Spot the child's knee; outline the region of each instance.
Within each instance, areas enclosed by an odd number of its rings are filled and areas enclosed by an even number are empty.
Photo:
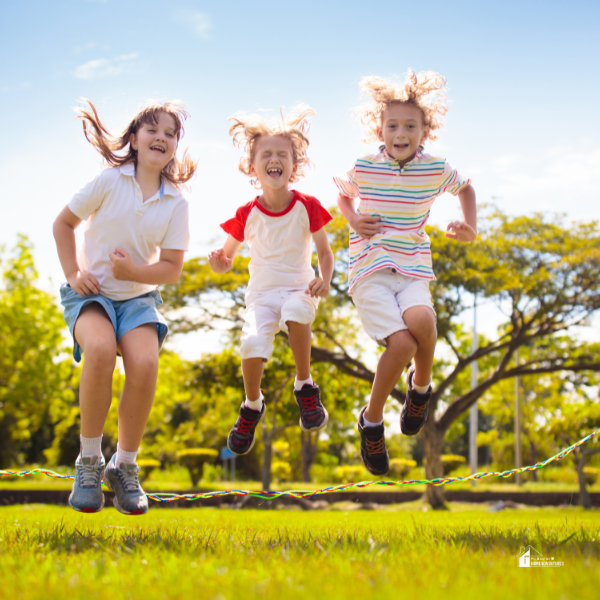
[[[391,353],[398,356],[398,360],[409,360],[413,357],[417,350],[418,346],[417,342],[412,334],[406,329],[391,334],[386,340],[386,349]]]
[[[85,346],[83,349],[85,359],[84,364],[88,369],[91,368],[98,371],[109,371],[111,372],[115,369],[117,348],[115,338],[107,338],[99,336],[99,337],[86,340]]]
[[[414,337],[419,345],[437,340],[437,331],[435,314],[432,309],[426,306],[415,306],[405,310],[402,316],[406,323],[410,332]]]
[[[157,378],[159,362],[158,353],[147,351],[140,351],[132,356],[128,356],[124,362],[126,377],[131,381],[133,379],[137,381],[146,382],[154,384]]]

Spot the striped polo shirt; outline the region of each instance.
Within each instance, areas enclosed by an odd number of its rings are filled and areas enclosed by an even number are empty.
[[[413,159],[401,167],[396,159],[391,157],[383,144],[379,152],[357,159],[354,167],[347,175],[333,178],[342,195],[352,198],[359,196],[360,202],[357,212],[381,217],[381,231],[370,239],[362,238],[350,228],[350,247],[349,280],[350,293],[357,281],[380,269],[391,268],[405,276],[429,280],[435,279],[432,268],[430,240],[424,229],[429,217],[431,207],[436,197],[446,192],[455,195],[471,181],[462,177],[444,159],[426,154],[421,147]]]

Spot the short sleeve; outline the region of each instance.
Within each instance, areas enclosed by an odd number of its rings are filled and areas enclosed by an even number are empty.
[[[185,200],[181,200],[176,206],[171,217],[165,236],[160,244],[160,248],[166,250],[180,250],[187,251],[189,247],[190,236],[189,231],[189,203]]]
[[[338,176],[334,176],[333,179],[341,194],[350,198],[355,198],[361,194],[355,177],[356,167],[352,167],[354,168],[346,173],[346,175]]]
[[[471,180],[463,177],[446,162],[441,177],[441,182],[439,190],[439,195],[447,191],[453,195],[457,195],[459,191],[471,182]]]
[[[68,208],[79,218],[85,221],[100,208],[110,188],[110,174],[111,169],[106,169],[74,195],[72,199],[68,204]]]
[[[314,233],[323,227],[333,219],[332,215],[326,210],[316,198],[309,196],[304,196],[303,202],[308,212],[310,232]]]
[[[237,209],[235,217],[225,222],[220,225],[223,230],[234,237],[238,242],[243,242],[245,238],[244,233],[247,219],[255,201],[253,201],[248,204],[240,207]]]

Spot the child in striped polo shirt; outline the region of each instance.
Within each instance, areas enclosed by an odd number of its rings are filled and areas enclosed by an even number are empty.
[[[444,159],[426,154],[422,145],[428,140],[436,140],[435,131],[442,126],[441,118],[447,111],[444,78],[433,72],[416,74],[409,69],[407,80],[402,85],[377,77],[366,77],[360,83],[360,88],[369,101],[360,110],[361,121],[370,127],[365,141],[382,141],[378,153],[360,157],[346,176],[333,178],[339,189],[338,204],[350,227],[349,290],[366,332],[379,344],[386,348],[379,361],[369,403],[360,412],[358,427],[361,437],[361,455],[367,470],[376,475],[386,474],[389,468],[389,457],[385,446],[383,411],[385,403],[407,364],[414,358],[414,365],[407,373],[407,392],[400,419],[401,430],[406,435],[417,435],[426,421],[431,393],[431,373],[437,336],[435,315],[428,282],[435,279],[432,268],[429,237],[424,230],[434,199],[446,191],[459,197],[464,221],[453,221],[447,227],[446,237],[462,242],[470,242],[476,239],[476,197],[469,180],[462,177]],[[361,200],[356,211],[354,201],[357,196]]]

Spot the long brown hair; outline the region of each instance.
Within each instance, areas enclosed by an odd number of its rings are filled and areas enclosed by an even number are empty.
[[[173,117],[175,124],[175,132],[178,143],[184,133],[183,123],[189,116],[183,104],[177,101],[172,101],[161,103],[147,103],[118,137],[111,135],[102,123],[95,107],[90,100],[84,100],[90,107],[79,107],[77,118],[82,120],[85,138],[99,151],[108,166],[117,167],[130,162],[137,166],[137,152],[130,144],[131,134],[136,134],[143,124],[158,124],[159,113],[165,113]],[[198,163],[189,157],[186,149],[180,161],[175,155],[164,168],[161,175],[171,183],[177,186],[190,180],[193,176]],[[117,153],[126,148],[126,153]]]

